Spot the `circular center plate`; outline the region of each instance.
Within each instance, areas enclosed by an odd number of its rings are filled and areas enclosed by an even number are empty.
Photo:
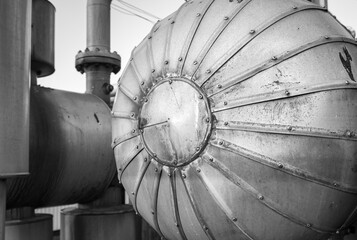
[[[142,139],[146,149],[154,159],[166,166],[181,166],[189,163],[195,159],[204,147],[208,137],[211,127],[210,111],[207,99],[198,87],[189,81],[184,79],[175,78],[173,79],[165,79],[153,88],[148,94],[147,99],[144,103],[139,118],[139,127],[142,131]]]

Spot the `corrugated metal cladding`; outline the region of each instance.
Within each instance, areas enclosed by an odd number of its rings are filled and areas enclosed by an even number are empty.
[[[70,205],[64,205],[60,206],[43,208],[35,209],[35,213],[53,214],[53,230],[60,230],[60,219],[61,215],[60,214],[62,209],[70,207],[78,207],[78,204],[74,204]]]

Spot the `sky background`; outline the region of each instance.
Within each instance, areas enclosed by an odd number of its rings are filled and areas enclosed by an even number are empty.
[[[87,0],[49,0],[56,8],[55,39],[55,73],[47,77],[38,79],[38,83],[43,86],[64,90],[83,93],[85,90],[85,76],[76,71],[74,66],[75,56],[79,50],[83,51],[86,47],[86,4]],[[122,59],[122,69],[117,75],[111,74],[111,84],[116,83],[130,57],[131,50],[139,44],[152,28],[153,24],[140,18],[124,14],[112,9],[111,14],[111,51],[117,51],[120,55]],[[124,0],[127,2],[159,17],[164,18],[171,13],[177,10],[184,2],[184,0]],[[329,0],[329,11],[335,15],[340,22],[357,30],[357,0]],[[116,0],[112,1],[116,4]]]

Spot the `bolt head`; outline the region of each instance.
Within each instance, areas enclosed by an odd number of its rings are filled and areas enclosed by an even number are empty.
[[[216,86],[220,89],[223,87],[221,86],[223,85],[219,84]]]
[[[228,122],[224,122],[224,125],[227,126],[228,126]]]
[[[248,33],[253,34],[255,33],[255,30],[249,30],[251,31]]]
[[[235,218],[231,219],[235,222],[237,221],[237,218]]]
[[[199,13],[197,13],[196,16],[199,17],[202,15]]]
[[[224,20],[228,20],[229,18],[230,17],[226,16],[225,15]]]

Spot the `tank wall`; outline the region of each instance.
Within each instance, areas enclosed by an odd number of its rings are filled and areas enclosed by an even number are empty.
[[[30,146],[30,176],[21,178],[12,179],[7,182],[8,190],[7,207],[11,208],[24,206],[41,207],[92,201],[101,195],[107,188],[113,179],[115,172],[115,166],[113,154],[110,147],[111,135],[110,111],[106,104],[94,95],[86,94],[80,94],[44,88],[34,87],[31,91]]]
[[[31,10],[32,2],[28,0],[1,0],[0,5],[0,105],[0,177],[5,177],[14,175],[25,174],[28,172],[29,123],[29,93],[30,59],[31,23]]]

